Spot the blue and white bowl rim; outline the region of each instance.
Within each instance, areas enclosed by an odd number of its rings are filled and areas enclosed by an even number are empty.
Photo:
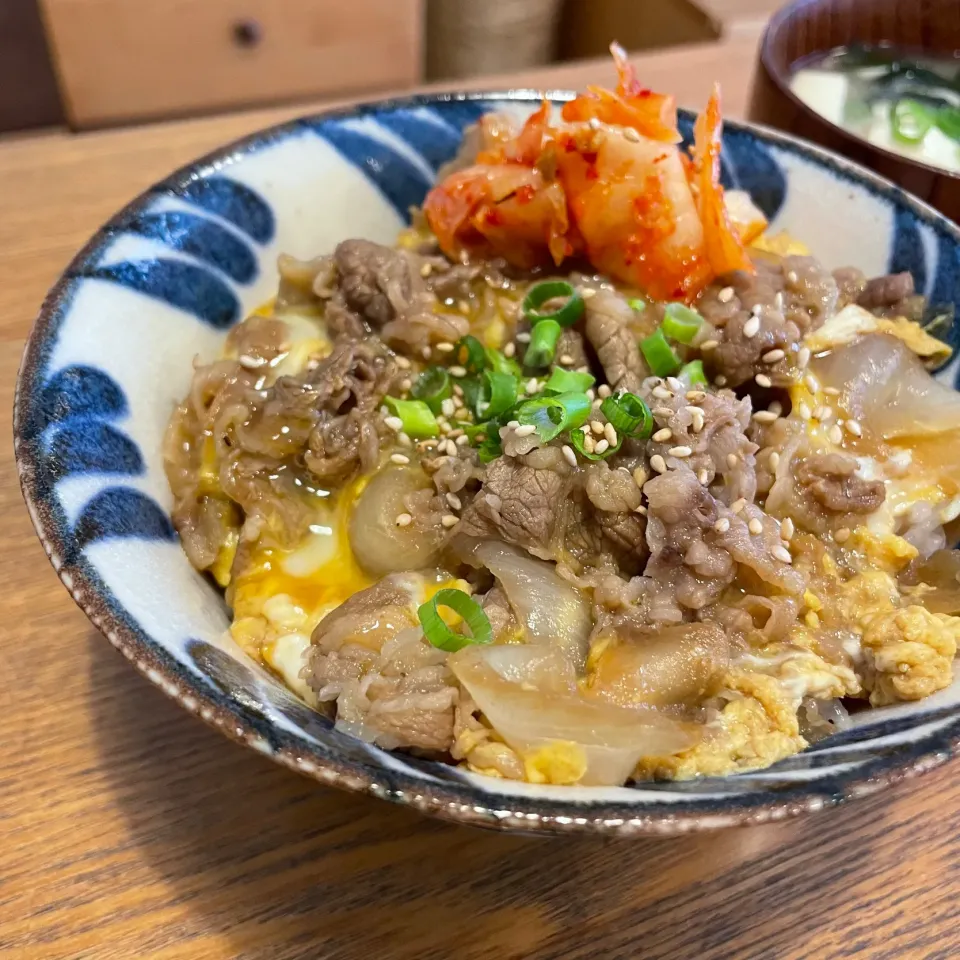
[[[518,90],[424,94],[365,103],[301,117],[255,133],[211,152],[162,179],[110,218],[78,253],[46,297],[25,348],[14,402],[14,440],[22,489],[34,525],[57,574],[93,623],[144,675],[183,706],[225,734],[320,782],[366,793],[445,818],[479,825],[550,833],[580,831],[615,834],[651,833],[668,834],[779,819],[805,811],[819,809],[931,769],[951,757],[960,741],[960,711],[954,706],[922,712],[922,725],[935,721],[936,731],[904,742],[899,734],[919,721],[915,715],[836,735],[825,742],[837,750],[862,754],[851,770],[797,779],[768,776],[746,794],[740,785],[725,797],[721,780],[712,794],[665,802],[594,798],[597,792],[584,789],[556,792],[500,790],[498,781],[485,782],[476,777],[444,781],[370,764],[357,763],[329,751],[307,748],[302,740],[268,723],[249,703],[214,688],[200,688],[175,660],[131,618],[96,575],[77,564],[64,565],[70,545],[65,523],[49,490],[39,489],[35,453],[20,442],[24,408],[35,404],[49,350],[68,307],[72,280],[82,267],[93,262],[115,229],[146,208],[157,192],[176,191],[319,121],[354,118],[396,110],[456,103],[566,101],[577,95],[569,90]],[[960,228],[897,186],[848,160],[785,133],[754,124],[725,121],[725,131],[733,131],[809,160],[904,211],[960,251]],[[806,770],[817,770],[817,752],[806,752]],[[822,766],[833,766],[827,755]]]

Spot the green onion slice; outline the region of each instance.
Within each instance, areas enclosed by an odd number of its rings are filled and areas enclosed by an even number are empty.
[[[478,408],[481,403],[486,401],[483,395],[483,383],[479,377],[470,377],[458,381],[463,393],[463,400],[465,407],[473,413],[474,417],[478,420],[484,419]]]
[[[658,328],[653,334],[640,341],[639,347],[648,365],[655,376],[663,377],[673,375],[680,369],[681,363],[676,354],[665,338],[662,328]]]
[[[601,453],[591,452],[587,451],[584,444],[586,436],[581,430],[575,429],[570,432],[569,440],[571,444],[577,452],[586,459],[592,461],[599,461],[605,459],[618,451],[622,444],[622,436],[619,436],[616,444],[609,447]]]
[[[439,435],[439,427],[433,413],[425,401],[419,400],[402,400],[388,396],[384,398],[384,402],[392,413],[402,421],[404,431],[412,438],[417,439],[435,437]]]
[[[687,345],[691,343],[704,321],[702,316],[696,311],[680,303],[670,303],[665,307],[662,328],[665,335],[678,342]]]
[[[491,348],[486,348],[485,351],[488,364],[490,368],[496,372],[514,376],[519,378],[522,373],[519,363],[515,360],[507,357],[502,351]]]
[[[498,431],[495,427],[493,432],[488,434],[486,438],[477,448],[480,461],[485,464],[497,459],[502,453],[502,445]]]
[[[637,297],[629,299],[627,302],[633,311],[642,312],[647,308],[648,304],[643,298]]]
[[[940,107],[937,111],[935,117],[936,126],[948,137],[956,142],[960,143],[960,108],[946,105]]]
[[[515,404],[519,391],[519,382],[517,377],[510,374],[489,370],[484,372],[483,379],[483,398],[487,403],[484,413],[485,417],[495,417],[509,409]]]
[[[433,366],[422,372],[414,383],[410,391],[412,397],[425,402],[435,413],[439,411],[442,401],[452,395],[452,386],[449,374],[445,367]]]
[[[435,647],[450,652],[455,652],[470,644],[490,644],[493,639],[491,623],[479,603],[462,590],[449,588],[440,590],[428,601],[418,607],[418,617],[426,639]],[[448,607],[462,617],[470,631],[469,635],[456,632],[444,622],[439,611],[440,606]]]
[[[705,387],[709,384],[704,371],[702,360],[694,360],[684,365],[680,370],[679,377],[691,386],[701,386]]]
[[[562,331],[561,325],[555,319],[545,319],[538,322],[531,332],[531,339],[524,356],[524,366],[534,368],[546,367],[553,361],[558,341]]]
[[[548,442],[568,430],[573,430],[585,423],[591,411],[591,402],[584,392],[572,392],[546,397],[541,397],[524,402],[518,408],[516,418],[521,425],[532,425],[536,427],[537,434],[543,442]]]
[[[469,374],[478,374],[487,366],[488,359],[486,350],[480,341],[472,335],[466,335],[456,345],[453,355],[457,364],[464,367]]]
[[[585,372],[573,371],[558,367],[554,367],[550,376],[544,384],[543,391],[550,394],[555,394],[571,392],[584,392],[593,386],[595,379],[591,374]]]
[[[571,326],[581,318],[584,312],[584,302],[580,293],[570,283],[560,280],[551,280],[538,283],[530,289],[522,303],[522,313],[532,324],[537,325],[544,320],[550,319],[565,327]],[[565,303],[557,309],[544,313],[539,310],[547,302],[557,298],[565,298]]]
[[[910,144],[920,144],[937,118],[924,104],[916,100],[908,98],[903,98],[892,104],[890,117],[893,137],[903,143]]]
[[[619,434],[646,440],[652,433],[654,421],[650,410],[645,402],[638,396],[629,392],[605,398],[600,409]]]

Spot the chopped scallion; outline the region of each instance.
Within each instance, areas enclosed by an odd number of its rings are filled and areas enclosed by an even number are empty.
[[[491,369],[499,373],[520,377],[522,372],[519,364],[516,360],[507,357],[502,351],[491,348],[486,348],[486,355],[488,364]]]
[[[680,379],[692,386],[708,386],[708,381],[704,371],[702,360],[694,360],[684,365],[681,369],[679,375]]]
[[[538,283],[530,289],[523,301],[522,313],[534,326],[547,319],[555,321],[564,327],[570,326],[577,322],[584,313],[584,302],[580,293],[570,283],[560,280],[549,280]],[[563,297],[565,301],[559,308],[544,312],[540,309],[549,301]]]
[[[647,308],[648,304],[644,299],[637,297],[636,298],[632,298],[627,301],[629,306],[636,312],[642,312]]]
[[[890,115],[892,132],[895,139],[907,144],[918,144],[922,142],[926,135],[937,119],[936,115],[924,104],[919,101],[909,98],[902,98],[891,105]]]
[[[449,374],[445,367],[433,366],[425,370],[417,379],[412,386],[410,392],[413,398],[424,401],[435,413],[439,412],[442,401],[452,396],[452,386]]]
[[[646,403],[639,397],[631,393],[624,393],[603,399],[600,410],[619,434],[645,439],[651,435],[653,426],[653,417]]]
[[[465,368],[469,374],[480,373],[487,365],[488,360],[486,351],[482,343],[475,336],[467,335],[457,342],[453,355],[457,364]]]
[[[558,367],[554,367],[543,388],[544,393],[555,394],[573,392],[584,392],[594,385],[595,379],[590,373],[569,370]]]
[[[577,452],[586,459],[592,461],[598,461],[603,460],[615,453],[619,450],[622,444],[622,437],[618,436],[617,443],[606,448],[602,453],[592,452],[588,451],[585,446],[586,436],[582,431],[576,429],[571,431],[569,439],[571,444]]]
[[[495,417],[511,408],[517,400],[519,389],[518,378],[513,375],[492,370],[486,370],[483,376],[483,398],[488,403],[483,414],[487,417]]]
[[[449,588],[440,590],[428,601],[418,607],[418,618],[426,638],[431,645],[445,651],[454,652],[470,644],[490,644],[493,639],[490,621],[479,603],[462,590]],[[458,633],[445,623],[439,611],[440,606],[447,607],[459,615],[470,630],[470,634]]]
[[[666,336],[680,343],[687,345],[691,343],[704,322],[702,316],[696,311],[680,303],[670,303],[665,307],[662,329]]]
[[[524,356],[524,367],[539,368],[548,366],[552,361],[556,352],[556,347],[563,328],[555,319],[545,319],[538,322],[531,332],[531,339]]]
[[[640,341],[639,347],[648,365],[655,376],[663,377],[675,374],[682,364],[676,354],[665,338],[662,328],[658,328],[653,334]]]
[[[390,411],[401,420],[404,432],[414,439],[431,438],[439,435],[439,427],[434,415],[427,403],[421,400],[403,400],[391,397],[385,397],[384,402]]]
[[[591,402],[584,392],[572,392],[547,397],[543,396],[522,403],[517,410],[516,418],[521,425],[532,425],[536,427],[537,434],[543,442],[548,442],[568,430],[574,430],[587,421],[591,408]]]

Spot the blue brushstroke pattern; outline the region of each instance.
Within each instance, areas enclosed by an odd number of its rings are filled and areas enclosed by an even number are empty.
[[[84,508],[74,528],[74,542],[78,551],[93,543],[111,539],[136,539],[174,541],[176,536],[170,519],[153,499],[134,489],[117,487],[110,487],[97,494]]]
[[[937,234],[937,263],[933,286],[929,299],[932,305],[954,304],[960,309],[960,248],[954,240],[944,234]]]
[[[133,441],[113,427],[98,420],[75,420],[60,429],[51,440],[45,461],[45,469],[54,481],[66,476],[87,473],[102,473],[135,476],[145,473],[145,465],[139,449]]]
[[[394,111],[376,115],[376,121],[415,149],[434,170],[454,157],[460,145],[462,137],[454,128],[438,119],[433,119],[436,115],[423,110],[398,109]]]
[[[379,190],[405,222],[410,223],[410,208],[421,204],[432,184],[419,169],[404,157],[383,143],[355,130],[347,128],[337,121],[323,121],[309,124],[310,128],[337,149],[344,158],[363,173]]]
[[[193,180],[173,192],[186,201],[226,220],[255,240],[261,243],[268,243],[274,238],[276,230],[275,217],[269,204],[252,188],[221,175],[214,175]]]
[[[927,278],[927,269],[925,251],[916,217],[908,211],[901,209],[896,211],[894,218],[894,228],[887,270],[890,273],[910,272],[913,276],[916,290],[922,291],[926,288]]]
[[[253,252],[238,236],[219,224],[194,214],[181,211],[143,214],[124,225],[122,229],[160,242],[173,249],[192,256],[224,272],[238,283],[247,284],[255,280],[259,271],[257,259]]]
[[[771,222],[776,217],[785,202],[787,190],[786,177],[768,150],[749,133],[732,129],[724,131],[722,145],[724,159],[730,166],[730,184],[722,180],[725,187],[747,190],[756,205]]]
[[[466,127],[477,122],[481,116],[494,110],[494,104],[488,101],[480,100],[470,101],[447,101],[434,104],[432,108],[441,118],[445,122],[462,132]]]
[[[81,276],[112,282],[154,298],[186,312],[217,329],[227,329],[239,319],[241,311],[239,300],[227,284],[208,270],[182,261],[159,258],[154,260],[128,261],[82,271]]]
[[[96,417],[102,419],[118,419],[128,414],[128,405],[124,392],[114,379],[101,370],[85,365],[76,365],[60,369],[43,388],[38,408],[39,430],[52,423],[60,423],[75,417]]]

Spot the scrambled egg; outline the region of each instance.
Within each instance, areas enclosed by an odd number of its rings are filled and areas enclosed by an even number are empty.
[[[561,785],[575,784],[582,778],[587,769],[587,758],[583,747],[576,743],[565,741],[556,741],[540,748],[524,757],[525,778],[528,782]]]
[[[871,688],[870,703],[876,707],[898,702],[921,699],[947,687],[953,680],[953,660],[957,652],[957,642],[960,637],[960,617],[932,613],[920,606],[914,605],[868,618],[862,641],[868,667],[868,684]]]
[[[800,734],[795,705],[775,678],[743,670],[729,671],[723,681],[724,695],[730,698],[716,719],[707,724],[704,738],[695,747],[671,757],[655,757],[643,758],[637,768],[637,778],[686,779],[699,775],[721,776],[736,772],[766,767],[805,748],[807,744]]]

